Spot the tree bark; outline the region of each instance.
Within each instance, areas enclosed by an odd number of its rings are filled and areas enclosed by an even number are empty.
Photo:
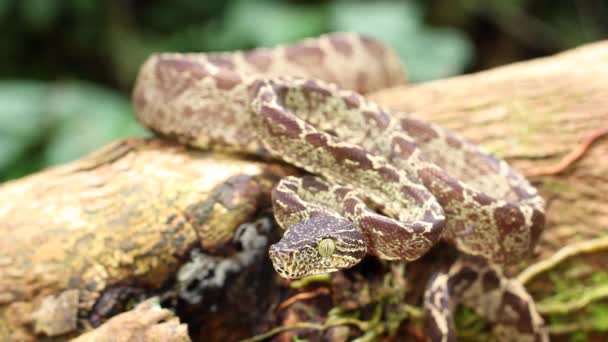
[[[218,258],[207,262],[215,265],[235,254],[232,244],[237,226],[256,218],[261,210],[268,207],[270,189],[277,177],[287,174],[290,169],[276,164],[246,161],[233,157],[194,151],[177,144],[156,139],[130,139],[113,143],[78,161],[4,184],[0,188],[1,197],[5,199],[0,206],[0,306],[0,341],[11,337],[17,340],[33,339],[34,334],[52,336],[74,333],[77,329],[76,314],[80,319],[95,318],[101,322],[105,313],[128,293],[139,293],[133,289],[159,289],[172,279],[193,248],[197,247]],[[262,252],[255,255],[258,260],[265,253],[265,244],[257,247]],[[234,264],[231,273],[250,265]]]

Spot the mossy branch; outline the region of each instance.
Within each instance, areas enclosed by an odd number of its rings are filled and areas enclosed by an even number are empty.
[[[608,249],[608,236],[595,239],[589,240],[564,247],[550,257],[530,266],[518,275],[517,279],[523,284],[525,284],[535,277],[553,268],[570,257],[586,253],[590,253],[597,252]]]

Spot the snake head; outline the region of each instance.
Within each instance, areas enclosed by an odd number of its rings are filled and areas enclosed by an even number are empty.
[[[315,212],[307,219],[289,226],[283,238],[277,243],[270,247],[269,255],[276,271],[284,278],[293,279],[318,274],[333,272],[356,265],[367,253],[367,244],[364,236],[360,229],[353,223],[345,218],[322,212]]]

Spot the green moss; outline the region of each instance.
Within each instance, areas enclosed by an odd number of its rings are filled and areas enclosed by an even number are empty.
[[[455,321],[458,341],[487,341],[491,340],[491,335],[488,322],[478,315],[471,309],[463,306],[459,306],[456,311],[455,316]]]

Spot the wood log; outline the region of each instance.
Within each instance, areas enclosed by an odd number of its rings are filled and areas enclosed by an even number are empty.
[[[98,328],[94,330],[81,335],[72,341],[75,342],[120,342],[139,341],[162,342],[190,342],[186,324],[180,324],[179,320],[172,311],[162,308],[158,302],[158,298],[151,298],[139,304],[132,310],[120,314],[113,317]]]
[[[253,162],[231,157],[190,150],[178,144],[155,139],[130,139],[114,143],[78,161],[4,184],[0,188],[3,200],[0,206],[0,232],[3,237],[0,241],[0,340],[29,340],[36,335],[59,336],[77,331],[77,317],[86,318],[112,303],[112,295],[119,298],[132,288],[158,289],[172,279],[194,246],[222,258],[235,254],[230,250],[236,228],[257,216],[261,208],[267,208],[270,188],[278,176],[285,175],[289,168],[270,163]],[[104,291],[110,294],[109,299],[100,298]],[[264,255],[267,245],[257,247],[264,252],[256,256]]]

